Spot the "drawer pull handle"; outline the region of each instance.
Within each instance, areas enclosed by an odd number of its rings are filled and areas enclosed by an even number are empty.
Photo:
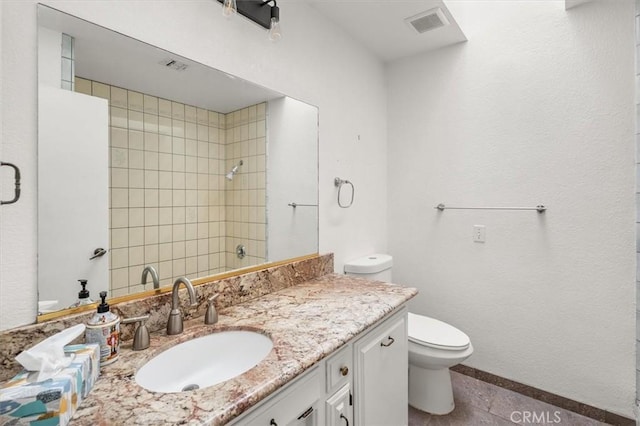
[[[309,407],[303,414],[298,417],[298,420],[302,420],[307,418],[307,417],[313,413],[314,409],[313,405],[312,407]]]
[[[347,376],[349,372],[349,370],[347,366],[343,366],[339,368],[341,369],[339,370],[342,376]]]
[[[269,425],[272,426],[278,426],[278,425],[274,419],[272,418],[270,421]]]
[[[395,341],[391,336],[388,337],[388,341],[387,343],[381,342],[381,346],[386,347],[388,347],[392,345]]]
[[[340,417],[340,419],[344,419],[346,424],[346,426],[349,426],[349,421],[347,417],[345,416],[343,415],[345,414],[341,414]]]

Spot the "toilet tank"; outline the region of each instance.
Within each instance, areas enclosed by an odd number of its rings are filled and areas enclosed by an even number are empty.
[[[375,280],[387,282],[391,282],[392,278],[392,270],[393,260],[392,256],[385,254],[374,254],[355,259],[344,264],[344,271],[346,275],[352,275],[371,280]]]

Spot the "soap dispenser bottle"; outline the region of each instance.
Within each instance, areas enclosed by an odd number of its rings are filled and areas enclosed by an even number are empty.
[[[85,339],[87,343],[98,343],[100,346],[100,366],[107,365],[117,360],[119,354],[120,338],[120,320],[119,316],[110,311],[109,305],[106,301],[107,291],[100,292],[101,302],[97,308],[97,312],[90,320],[86,326]]]
[[[81,286],[82,286],[82,290],[78,293],[78,301],[74,303],[71,307],[76,307],[91,304],[94,302],[90,299],[90,293],[86,288],[87,282],[86,278],[85,280],[80,279],[82,280],[77,280],[79,281]]]

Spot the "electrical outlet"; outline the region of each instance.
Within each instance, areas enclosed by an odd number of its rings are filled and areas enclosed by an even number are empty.
[[[476,242],[480,243],[484,243],[486,239],[486,230],[484,225],[474,225],[473,230],[473,241]]]

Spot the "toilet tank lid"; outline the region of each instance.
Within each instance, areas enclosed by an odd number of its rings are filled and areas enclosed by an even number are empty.
[[[373,254],[355,259],[349,262],[345,263],[344,268],[345,273],[368,274],[377,273],[393,267],[393,260],[392,256],[385,254]]]

